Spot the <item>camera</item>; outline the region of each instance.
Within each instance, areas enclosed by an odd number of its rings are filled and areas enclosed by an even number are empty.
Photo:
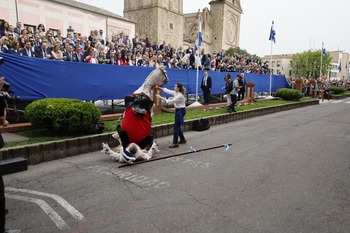
[[[15,93],[11,90],[10,89],[10,83],[3,81],[4,85],[3,83],[2,91],[5,91],[9,93]]]
[[[18,107],[20,103],[20,97],[18,96],[11,96],[10,94],[14,93],[15,92],[10,89],[11,86],[10,83],[6,82],[2,76],[0,79],[0,80],[2,87],[1,86],[0,99],[1,103],[4,102],[4,106],[6,106],[7,111],[13,111],[12,113],[8,112],[9,122],[12,115],[13,116],[15,117],[15,121],[18,121],[19,119]]]
[[[5,100],[8,105],[18,105],[20,100],[19,96],[13,96],[1,94],[2,95],[5,97]],[[3,87],[2,87],[1,91],[4,91],[8,93],[9,94],[11,94],[15,92],[11,90],[10,87],[11,86],[10,83],[4,81],[3,83]]]

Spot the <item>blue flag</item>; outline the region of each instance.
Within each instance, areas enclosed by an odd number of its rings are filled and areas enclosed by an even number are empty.
[[[327,56],[327,53],[325,48],[323,48],[322,51],[323,56]]]
[[[274,21],[272,21],[272,24],[270,32],[269,40],[274,42],[275,43],[276,43],[275,36],[276,32],[275,34],[274,25]]]
[[[342,68],[342,65],[340,60],[340,63],[338,67],[339,72],[341,72]]]
[[[198,38],[196,39],[195,46],[195,51],[199,49],[201,47],[202,41],[202,23],[201,16],[199,16],[198,25]]]

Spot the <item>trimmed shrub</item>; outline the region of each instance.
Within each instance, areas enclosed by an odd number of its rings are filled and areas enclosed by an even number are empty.
[[[341,87],[336,86],[332,86],[328,88],[328,90],[333,92],[335,94],[340,94],[346,92],[346,89]]]
[[[299,91],[294,89],[282,88],[280,89],[278,89],[275,94],[277,98],[278,97],[279,97],[285,100],[300,100],[302,97],[302,93]]]
[[[61,98],[47,98],[45,99],[37,100],[29,104],[25,109],[24,114],[25,118],[31,122],[35,126],[40,126],[45,127],[51,130],[56,133],[83,133],[87,132],[91,130],[101,117],[101,113],[99,109],[91,103],[75,99]]]

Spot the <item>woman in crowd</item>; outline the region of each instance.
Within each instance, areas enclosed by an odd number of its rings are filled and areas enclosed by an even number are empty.
[[[20,43],[16,40],[15,39],[12,43],[11,48],[8,52],[11,54],[15,54],[20,55]]]
[[[93,48],[94,47],[90,47],[89,49],[88,47],[88,56],[86,56],[85,61],[85,62],[93,64],[99,64],[98,60],[95,56],[95,52]]]
[[[127,66],[129,64],[129,60],[127,54],[123,53],[125,54],[122,54],[122,64],[123,66]]]
[[[105,54],[104,50],[101,50],[99,53],[99,55],[97,59],[98,59],[98,63],[101,64],[107,64],[109,63],[109,59],[107,59]]]
[[[44,39],[45,37],[45,28],[43,24],[39,24],[37,27],[38,34],[40,35],[41,39]]]
[[[7,36],[3,36],[2,38],[1,36],[0,48],[0,52],[7,53],[9,52],[9,44],[8,46],[9,40]]]
[[[51,55],[53,60],[58,60],[62,61],[65,60],[65,57],[64,57],[59,44],[55,44],[53,50],[52,52],[51,50]]]
[[[117,65],[121,65],[122,61],[121,55],[122,57],[122,55],[120,51],[117,51],[115,57],[116,57],[116,61],[115,64]]]
[[[8,32],[9,27],[9,23],[6,21],[2,21],[2,24],[0,26],[0,37],[6,36]]]
[[[129,64],[127,65],[132,66],[136,66],[136,57],[133,53],[129,58],[128,56],[129,60]]]
[[[149,65],[147,66],[152,67],[156,67],[157,61],[157,56],[155,55],[153,55],[151,59],[149,61]]]
[[[158,87],[157,85],[157,89],[163,90],[166,93],[175,97],[170,100],[169,100],[157,94],[156,97],[160,99],[168,104],[173,104],[176,109],[175,114],[174,128],[173,141],[172,145],[169,146],[169,148],[175,148],[179,147],[179,144],[185,144],[186,140],[184,136],[182,128],[181,128],[184,123],[184,117],[186,113],[185,96],[185,89],[182,83],[176,83],[174,87],[174,90],[170,90],[166,88]]]

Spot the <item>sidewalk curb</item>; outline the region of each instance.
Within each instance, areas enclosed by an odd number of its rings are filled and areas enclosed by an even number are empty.
[[[1,160],[9,159],[17,157],[22,157],[28,160],[28,165],[34,165],[40,163],[77,155],[101,150],[101,146],[102,142],[108,143],[112,147],[117,145],[117,141],[110,136],[114,133],[101,133],[103,134],[91,135],[82,137],[49,142],[32,144],[32,145],[14,147],[2,149],[0,153]],[[278,112],[285,111],[297,108],[305,107],[319,104],[319,100],[313,100],[311,101],[281,105],[251,110],[242,111],[230,114],[229,113],[208,117],[207,118],[209,121],[211,126],[254,117],[261,116]],[[155,139],[173,134],[173,123],[158,125],[153,128]],[[185,131],[190,131],[192,128],[192,124],[195,119],[185,121]]]

